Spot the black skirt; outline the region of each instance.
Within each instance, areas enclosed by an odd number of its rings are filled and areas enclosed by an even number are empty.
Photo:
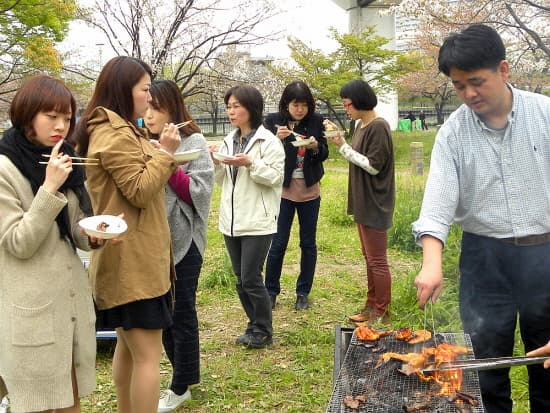
[[[125,331],[133,328],[152,329],[165,329],[171,327],[173,323],[172,317],[171,294],[170,290],[165,295],[149,299],[139,300],[104,310],[96,310],[96,330],[114,329],[121,326]]]

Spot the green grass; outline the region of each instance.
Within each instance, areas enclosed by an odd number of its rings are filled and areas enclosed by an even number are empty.
[[[322,199],[318,230],[319,257],[314,286],[311,295],[312,309],[300,312],[293,310],[295,281],[299,268],[298,226],[294,224],[281,280],[283,289],[274,312],[274,344],[272,348],[260,350],[247,350],[234,344],[235,338],[245,329],[246,319],[235,292],[234,279],[221,235],[217,229],[219,188],[215,190],[209,224],[208,243],[197,299],[201,337],[201,383],[192,388],[193,400],[179,411],[201,413],[233,412],[238,413],[274,412],[317,413],[325,410],[332,391],[334,331],[336,325],[348,325],[347,316],[361,307],[365,300],[366,286],[365,266],[354,223],[346,213],[347,189],[347,164],[331,145],[331,158],[325,163],[327,171],[322,183]],[[411,176],[409,164],[410,141],[423,141],[427,166],[435,132],[394,133],[397,169],[397,202],[394,218],[394,226],[389,233],[389,258],[392,274],[392,327],[412,326],[420,329],[423,325],[423,312],[418,309],[413,281],[420,267],[421,252],[412,239],[410,225],[418,216],[426,176]],[[460,231],[453,227],[445,250],[444,265],[445,287],[439,300],[433,307],[435,325],[438,331],[461,332],[458,308],[458,265]],[[98,354],[98,390],[83,402],[83,412],[115,412],[116,408],[110,369],[112,346],[103,344]],[[520,413],[529,412],[526,388],[526,368],[513,368],[512,372],[514,412]],[[166,387],[170,379],[170,365],[164,358],[161,368],[162,387]],[[516,353],[523,353],[517,339]]]

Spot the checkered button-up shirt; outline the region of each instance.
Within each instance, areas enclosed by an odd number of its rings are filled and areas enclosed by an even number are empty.
[[[550,232],[550,98],[545,96],[516,89],[510,86],[513,94],[513,106],[508,118],[508,125],[501,133],[490,129],[464,104],[452,114],[438,132],[432,153],[430,169],[419,219],[413,223],[413,233],[418,243],[422,235],[431,235],[445,242],[452,222],[456,223],[465,231],[479,235],[497,238],[519,237]]]

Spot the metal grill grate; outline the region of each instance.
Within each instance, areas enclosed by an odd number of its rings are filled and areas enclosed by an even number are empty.
[[[392,360],[380,366],[375,368],[381,354],[385,352],[395,352],[400,353],[421,352],[422,344],[411,345],[405,342],[395,339],[390,336],[381,338],[376,345],[367,347],[354,334],[347,350],[344,360],[340,369],[326,413],[402,413],[404,405],[412,405],[416,403],[427,404],[429,412],[448,413],[454,413],[458,411],[456,404],[449,402],[445,396],[436,396],[440,386],[432,381],[426,382],[419,379],[415,374],[407,376],[397,371],[403,362],[396,360]],[[462,390],[474,395],[480,405],[470,407],[471,412],[478,413],[484,413],[481,398],[477,372],[469,371],[463,373]],[[462,346],[472,349],[471,341],[468,335],[453,333],[438,333],[439,341]],[[365,395],[368,399],[355,409],[347,407],[343,404],[344,396],[354,396]],[[383,346],[383,351],[377,351],[379,346]],[[428,342],[424,345],[433,345],[433,342]],[[473,358],[473,354],[469,354],[467,358]]]

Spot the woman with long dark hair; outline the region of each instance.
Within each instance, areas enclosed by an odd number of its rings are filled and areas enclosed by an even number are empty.
[[[160,378],[159,366],[162,349],[162,330],[172,325],[172,312],[171,281],[174,275],[170,238],[165,202],[165,185],[178,166],[173,156],[181,140],[175,124],[164,125],[157,143],[150,143],[147,131],[136,126],[137,119],[144,116],[150,104],[151,70],[147,64],[135,58],[120,56],[112,59],[105,65],[98,77],[94,93],[78,124],[76,139],[77,147],[82,155],[99,159],[99,166],[87,166],[88,186],[95,214],[123,215],[129,227],[118,242],[111,242],[92,253],[89,271],[93,285],[99,328],[116,328],[117,340],[113,362],[113,372],[119,412],[144,413],[156,412],[159,398]]]
[[[176,410],[183,403],[191,398],[190,385],[200,382],[200,369],[199,331],[196,307],[196,295],[207,239],[207,224],[214,179],[214,170],[212,161],[207,149],[206,140],[186,108],[181,92],[176,83],[169,80],[153,81],[150,89],[152,100],[144,118],[145,125],[156,139],[166,124],[192,122],[180,129],[181,143],[177,152],[201,150],[199,157],[189,161],[179,167],[171,176],[166,187],[166,201],[176,273],[175,288],[175,306],[172,326],[163,330],[163,345],[172,366],[172,377],[170,388],[162,392],[158,407],[158,413],[164,413]]]

